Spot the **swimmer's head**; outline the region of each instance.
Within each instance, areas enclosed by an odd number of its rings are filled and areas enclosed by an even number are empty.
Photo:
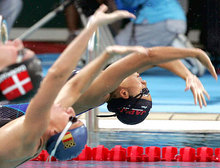
[[[46,145],[46,149],[50,155],[50,157],[54,156],[55,157],[59,160],[69,160],[76,157],[81,153],[85,146],[87,142],[87,129],[82,122],[75,117],[75,114],[72,108],[68,108],[68,110],[62,111],[60,111],[61,107],[55,105],[52,109],[51,114],[51,123],[50,123],[55,129],[51,131],[51,136],[48,140]],[[54,112],[52,111],[55,110]]]
[[[147,90],[146,81],[142,80],[142,79],[138,73],[135,73],[123,80],[119,87],[111,94],[111,98],[110,99],[107,103],[108,103],[107,107],[109,111],[114,112],[117,117],[122,123],[131,125],[140,123],[141,122],[148,116],[149,112],[152,107],[152,101],[151,96],[148,89]]]

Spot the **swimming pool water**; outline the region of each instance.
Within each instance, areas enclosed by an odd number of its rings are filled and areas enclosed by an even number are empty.
[[[123,162],[117,161],[113,162],[107,161],[74,161],[58,162],[54,162],[50,163],[46,162],[40,162],[30,161],[18,167],[21,168],[146,168],[150,167],[151,168],[171,168],[175,167],[175,168],[179,167],[184,168],[213,168],[220,167],[220,163],[216,162]]]
[[[120,145],[125,148],[129,146],[133,146],[135,145],[144,147],[151,146],[156,146],[161,148],[167,146],[172,146],[180,148],[188,146],[195,148],[203,147],[204,146],[212,148],[219,148],[220,146],[220,134],[206,133],[189,133],[167,132],[141,132],[121,131],[101,131],[97,132],[90,132],[89,135],[90,139],[91,137],[89,144],[87,145],[91,147],[95,147],[98,145],[103,145],[108,148],[110,149],[114,147],[116,145]]]

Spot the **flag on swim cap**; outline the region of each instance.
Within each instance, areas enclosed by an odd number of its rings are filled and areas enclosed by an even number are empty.
[[[83,125],[81,126],[71,130],[68,130],[62,138],[55,151],[54,157],[60,161],[69,160],[76,157],[81,153],[85,146],[87,142],[87,128]],[[47,152],[50,154],[51,154],[56,145],[57,142],[61,133],[60,133],[51,137],[48,141],[46,147]]]

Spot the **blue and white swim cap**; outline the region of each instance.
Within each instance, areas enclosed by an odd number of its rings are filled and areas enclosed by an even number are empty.
[[[83,125],[74,129],[70,130],[68,130],[72,124],[72,123],[76,121],[76,117],[72,117],[62,132],[51,137],[48,141],[46,145],[46,149],[49,154],[50,154],[50,158],[53,156],[57,159],[61,161],[68,160],[72,159],[76,157],[81,153],[85,146],[87,142],[87,130],[86,126]],[[72,120],[75,119],[75,121]]]

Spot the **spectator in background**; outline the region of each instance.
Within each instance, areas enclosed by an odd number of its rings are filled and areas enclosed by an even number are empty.
[[[69,5],[65,10],[65,14],[66,20],[68,31],[69,33],[68,38],[66,42],[69,43],[77,36],[77,30],[79,29],[80,25],[80,17],[78,12],[75,6],[73,5]]]
[[[140,0],[136,1],[132,0],[115,0],[119,10],[120,9],[125,9],[135,14],[137,19],[131,21],[126,25],[124,29],[122,29],[116,37],[116,42],[121,45],[139,45],[147,47],[160,46],[189,47],[184,44],[190,44],[184,36],[179,36],[185,34],[187,25],[186,24],[186,17],[184,11],[178,1],[179,0]],[[197,60],[190,58],[191,59],[186,59],[182,60],[188,69],[195,75],[200,76],[204,74],[205,70],[204,66],[202,66]]]
[[[81,27],[83,23],[81,23],[81,19],[79,11],[78,12],[77,8],[81,8],[82,9],[82,13],[87,17],[91,16],[103,1],[104,0],[82,0],[80,1],[74,1],[74,3],[68,6],[65,10],[65,14],[67,26],[69,34],[66,42],[69,43],[77,36],[79,32],[78,32]]]
[[[2,15],[7,22],[8,30],[9,34],[11,30],[11,28],[13,27],[13,23],[14,24],[16,19],[21,11],[23,5],[23,1],[21,0],[0,0],[0,15]]]
[[[116,10],[117,10],[114,0],[80,0],[78,1],[74,1],[74,4],[68,6],[65,10],[65,14],[67,26],[69,34],[66,42],[69,43],[78,35],[79,31],[79,30],[83,25],[84,27],[86,23],[82,23],[85,21],[81,20],[80,14],[81,15],[82,14],[87,18],[92,15],[95,11],[100,5],[101,4],[106,4],[104,5],[108,6],[108,12],[112,12]],[[122,24],[118,24],[122,21],[117,21],[114,23],[110,24],[110,26],[111,30],[114,35],[117,33],[120,28],[120,25]],[[81,8],[81,12],[83,13],[79,13],[79,8]]]

